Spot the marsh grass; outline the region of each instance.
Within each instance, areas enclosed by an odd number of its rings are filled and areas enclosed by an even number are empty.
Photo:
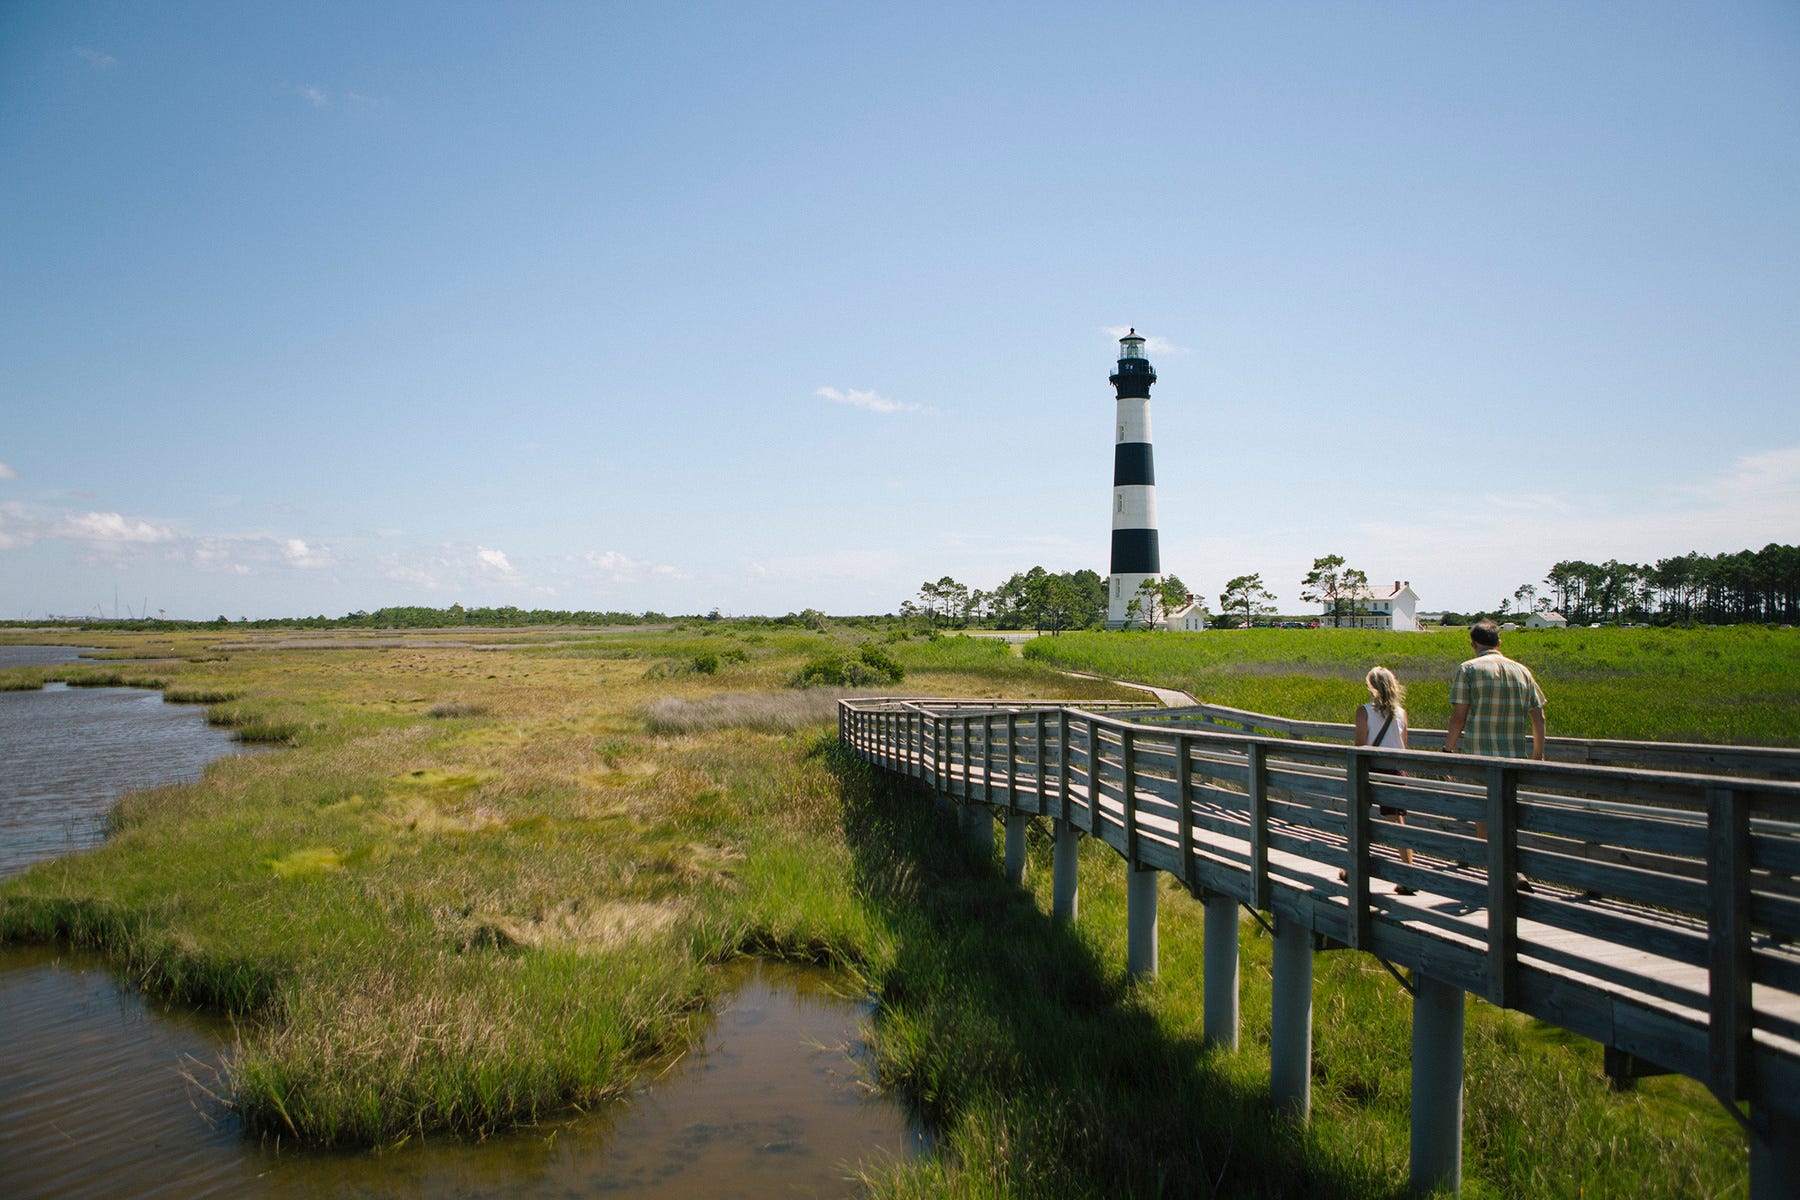
[[[1026,892],[1000,882],[996,863],[958,853],[953,821],[935,816],[923,797],[845,766],[849,832],[866,892],[899,932],[897,959],[881,993],[879,1059],[882,1076],[941,1130],[950,1152],[929,1164],[864,1175],[877,1194],[895,1196],[1083,1195],[1386,1196],[1401,1192],[1408,1162],[1410,1000],[1397,981],[1368,956],[1340,952],[1316,958],[1312,1124],[1303,1130],[1273,1113],[1268,1100],[1271,945],[1259,925],[1240,923],[1242,1046],[1228,1054],[1202,1044],[1203,908],[1165,880],[1160,905],[1160,974],[1154,982],[1125,981],[1125,869],[1113,851],[1089,840],[1081,851],[1082,918],[1072,929],[1049,922],[1050,838],[1033,830]],[[1696,1085],[1672,1078],[1623,1096],[1608,1089],[1593,1044],[1547,1035],[1532,1023],[1469,1000],[1465,1193],[1472,1196],[1576,1195],[1680,1197],[1721,1194],[1743,1186],[1742,1138]]]
[[[692,698],[665,696],[649,702],[639,709],[650,732],[658,734],[686,734],[733,728],[784,732],[836,722],[838,699],[854,693],[845,689],[817,688],[776,693],[730,693]]]
[[[168,679],[160,676],[136,675],[115,671],[61,669],[49,676],[75,688],[130,688],[154,690],[162,690],[168,686]]]
[[[1713,629],[1582,629],[1505,632],[1501,650],[1529,666],[1546,692],[1551,733],[1568,737],[1800,746],[1800,631],[1741,626]],[[1467,631],[1453,629],[1414,634],[1369,631],[1248,629],[1197,634],[1077,634],[1035,639],[1024,648],[1026,658],[1048,665],[1184,689],[1202,701],[1299,719],[1344,722],[1366,698],[1361,679],[1377,663],[1391,667],[1407,686],[1409,715],[1420,728],[1443,728],[1449,717],[1448,684],[1457,664],[1470,655]]]
[[[975,860],[925,796],[878,776],[835,744],[831,697],[784,686],[805,658],[861,644],[866,632],[743,634],[745,659],[706,673],[645,682],[645,663],[689,658],[730,635],[636,632],[569,645],[486,650],[415,641],[325,651],[248,638],[228,655],[172,668],[169,687],[230,694],[208,717],[285,732],[285,750],[216,761],[197,783],[130,794],[115,808],[103,847],[40,866],[0,886],[0,940],[64,940],[99,948],[150,991],[236,1013],[241,1033],[224,1084],[249,1129],[320,1145],[388,1144],[447,1131],[472,1138],[614,1097],[690,1042],[716,985],[705,965],[748,953],[828,963],[878,998],[879,1077],[939,1132],[939,1155],[868,1172],[872,1191],[889,1196],[1395,1195],[1405,1182],[1408,1001],[1398,985],[1368,957],[1337,953],[1318,959],[1314,1123],[1300,1130],[1268,1110],[1268,943],[1244,924],[1243,1050],[1221,1054],[1200,1044],[1201,907],[1165,884],[1160,979],[1135,986],[1124,981],[1124,870],[1107,848],[1083,848],[1082,919],[1071,929],[1048,921],[1049,839],[1034,832],[1028,889],[1006,886],[992,861]],[[1742,1139],[1677,1080],[1650,1080],[1628,1097],[1606,1091],[1596,1050],[1471,1003],[1466,1191],[1472,1195],[1717,1195],[1743,1186]],[[1126,694],[970,638],[893,645],[918,694],[1112,697]]]

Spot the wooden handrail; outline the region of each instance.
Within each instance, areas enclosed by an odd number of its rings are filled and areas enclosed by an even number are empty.
[[[1716,1094],[1800,1117],[1800,895],[1800,784],[1713,773],[1485,758],[1254,733],[1117,704],[868,697],[840,701],[839,734],[859,755],[947,794],[1008,811],[1054,816],[1107,843],[1135,866],[1168,870],[1195,895],[1226,895],[1354,946],[1705,1082]],[[1404,826],[1370,817],[1371,805],[1398,802],[1413,814]],[[1711,763],[1742,762],[1760,748],[1706,747]],[[1418,903],[1393,897],[1389,882],[1418,887]],[[1515,885],[1520,870],[1539,882],[1527,895]],[[1401,845],[1416,849],[1412,866],[1397,862]]]

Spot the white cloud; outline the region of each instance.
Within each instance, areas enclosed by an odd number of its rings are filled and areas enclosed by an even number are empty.
[[[1164,562],[1216,563],[1226,575],[1259,570],[1288,605],[1309,555],[1336,551],[1377,580],[1410,579],[1427,609],[1491,607],[1523,581],[1537,582],[1554,563],[1567,559],[1648,563],[1694,551],[1705,555],[1759,549],[1770,542],[1792,544],[1800,524],[1800,447],[1785,447],[1744,456],[1711,475],[1683,480],[1647,478],[1631,490],[1555,493],[1492,493],[1473,496],[1421,494],[1410,498],[1401,513],[1380,519],[1341,521],[1328,543],[1297,531],[1237,539],[1218,532],[1190,538],[1173,529],[1164,544]]]
[[[300,95],[316,108],[325,107],[329,102],[327,94],[320,88],[308,85],[297,89]]]
[[[85,47],[77,47],[74,53],[86,61],[95,68],[105,70],[117,65],[117,60],[113,57],[100,51]]]
[[[899,569],[900,559],[895,552],[883,550],[851,550],[833,553],[783,556],[751,562],[745,569],[752,578],[780,580],[784,582],[806,584],[860,582],[883,579]]]
[[[330,566],[332,561],[327,551],[310,546],[305,540],[298,538],[288,538],[282,544],[282,555],[288,565],[301,569],[316,569]]]
[[[140,520],[131,520],[115,512],[91,512],[84,514],[65,514],[52,530],[50,536],[97,543],[159,543],[173,540],[176,535],[172,530]]]
[[[1700,482],[1688,489],[1700,503],[1739,506],[1773,507],[1786,512],[1791,523],[1800,505],[1800,446],[1767,451],[1743,457],[1714,479]]]
[[[585,562],[603,576],[609,585],[625,585],[639,583],[648,578],[683,580],[690,578],[689,572],[673,565],[649,563],[633,559],[617,551],[596,552],[590,551],[582,556]]]
[[[516,571],[503,551],[479,546],[476,551],[476,560],[482,568],[492,573],[509,576],[515,575]]]
[[[921,411],[921,406],[888,399],[871,390],[846,389],[842,390],[834,387],[819,387],[815,394],[833,402],[880,414]]]
[[[9,480],[18,478],[18,472],[7,464],[0,461],[0,480]]]

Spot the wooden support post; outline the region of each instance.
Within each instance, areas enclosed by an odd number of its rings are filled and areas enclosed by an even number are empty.
[[[1120,733],[1122,776],[1121,788],[1122,812],[1125,840],[1125,858],[1134,868],[1138,863],[1138,848],[1137,811],[1135,792],[1136,776],[1136,755],[1134,731],[1129,728],[1121,728]]]
[[[1741,792],[1731,788],[1707,789],[1707,907],[1709,975],[1709,1085],[1720,1099],[1731,1102],[1748,1098],[1753,1026],[1749,868],[1750,852],[1748,804]]]
[[[1006,813],[1006,827],[1004,851],[1005,876],[1012,884],[1023,884],[1025,880],[1027,858],[1026,849],[1028,828],[1031,820],[1030,814],[1016,809],[1008,809]]]
[[[1040,708],[1035,714],[1035,734],[1036,744],[1034,759],[1036,813],[1041,816],[1046,814],[1046,736],[1047,732],[1046,713]]]
[[[971,796],[973,785],[972,775],[974,766],[974,757],[972,747],[973,718],[966,715],[961,719],[961,744],[962,760],[960,774],[962,785],[962,795],[965,800]]]
[[[1187,737],[1177,734],[1175,741],[1176,763],[1176,790],[1180,852],[1181,878],[1191,895],[1199,895],[1198,860],[1194,839],[1192,800],[1191,794],[1192,778],[1191,745]]]
[[[1800,1117],[1766,1110],[1752,1113],[1749,1162],[1749,1200],[1789,1200],[1800,1195]]]
[[[1067,708],[1061,708],[1058,712],[1058,789],[1060,797],[1060,811],[1057,815],[1065,822],[1071,820],[1070,805],[1070,786],[1071,772],[1070,749],[1070,723]]]
[[[1269,829],[1268,776],[1264,747],[1259,744],[1251,744],[1246,748],[1247,783],[1250,824],[1250,853],[1251,885],[1253,894],[1252,907],[1267,912],[1271,907],[1269,868]]]
[[[1488,889],[1489,901],[1485,999],[1500,1007],[1515,1007],[1517,1002],[1517,778],[1513,769],[1502,764],[1488,767],[1487,780]]]
[[[1017,775],[1018,769],[1018,758],[1016,750],[1018,727],[1018,713],[1009,710],[1005,717],[1006,745],[1006,766],[1007,778],[1006,801],[1009,812],[1017,808],[1018,800]]]
[[[1351,751],[1347,767],[1347,881],[1348,903],[1346,944],[1352,949],[1364,949],[1369,943],[1371,916],[1369,900],[1370,800],[1369,767],[1366,755]]]
[[[1271,1043],[1271,1094],[1275,1109],[1305,1124],[1310,1117],[1310,1067],[1314,939],[1311,929],[1289,918],[1277,915],[1272,950]]]
[[[1093,719],[1086,721],[1086,767],[1088,818],[1089,822],[1088,835],[1098,838],[1100,833],[1101,756],[1098,743],[1099,733]]]
[[[994,750],[994,714],[988,713],[982,716],[982,730],[983,734],[982,753],[983,777],[982,797],[985,802],[991,805],[993,801]]]
[[[1156,976],[1158,965],[1158,921],[1159,873],[1156,869],[1128,864],[1127,895],[1128,918],[1127,973],[1134,978],[1147,978]]]
[[[1074,922],[1078,912],[1078,875],[1080,831],[1071,821],[1059,820],[1054,825],[1055,833],[1052,882],[1052,915],[1055,920]]]
[[[1235,1051],[1239,1038],[1239,927],[1237,902],[1230,896],[1212,895],[1204,900],[1203,975],[1204,1040],[1209,1045]]]
[[[1414,1193],[1425,1195],[1439,1190],[1460,1192],[1463,1112],[1464,999],[1462,988],[1415,973],[1413,1002],[1410,1182]]]

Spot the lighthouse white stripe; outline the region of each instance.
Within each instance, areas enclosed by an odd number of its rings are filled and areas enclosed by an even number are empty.
[[[1149,400],[1145,398],[1119,398],[1117,402],[1117,415],[1115,425],[1117,442],[1152,442],[1149,414]]]
[[[1157,519],[1154,486],[1128,485],[1114,488],[1113,529],[1157,529]]]

